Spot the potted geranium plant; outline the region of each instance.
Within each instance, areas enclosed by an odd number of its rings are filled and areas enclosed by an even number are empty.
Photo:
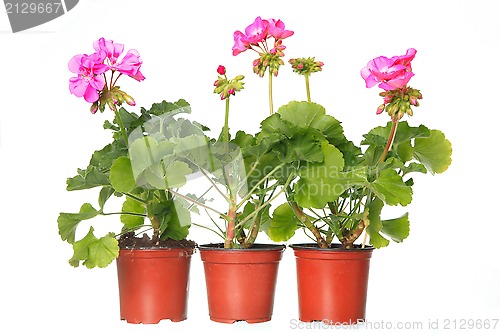
[[[185,199],[205,208],[216,215],[219,221],[210,217],[216,226],[211,229],[222,237],[223,243],[199,245],[201,258],[204,262],[210,318],[215,321],[228,323],[243,320],[251,324],[271,320],[278,265],[285,247],[281,245],[256,243],[257,234],[269,227],[269,213],[271,202],[281,195],[286,187],[281,184],[293,179],[282,174],[288,161],[277,161],[271,146],[262,145],[255,136],[239,131],[232,137],[229,131],[230,98],[243,89],[243,74],[230,79],[226,74],[226,68],[221,65],[217,68],[218,77],[214,84],[214,93],[218,94],[225,104],[224,125],[219,137],[211,140],[207,146],[201,137],[177,153],[199,167],[199,171],[205,178],[211,191],[226,202],[228,209],[222,212],[197,199],[208,194],[204,192],[194,198],[185,195]],[[269,106],[273,115],[272,86],[272,78],[278,74],[278,69],[283,63],[284,50],[283,39],[293,35],[292,31],[286,30],[283,21],[273,19],[264,20],[259,17],[245,29],[245,33],[238,31],[234,32],[233,56],[251,49],[259,53],[259,58],[253,61],[254,72],[260,76],[269,75]],[[172,192],[178,196],[183,194]]]
[[[412,126],[401,118],[413,115],[412,107],[417,107],[422,96],[419,90],[409,87],[408,83],[413,75],[411,64],[417,50],[409,49],[405,55],[388,58],[382,56],[371,60],[361,72],[368,88],[378,84],[384,91],[379,94],[384,100],[375,113],[380,114],[386,111],[390,118],[388,125],[375,127],[366,134],[360,148],[345,138],[341,124],[332,117],[326,116],[324,108],[310,101],[306,102],[293,102],[279,109],[276,117],[267,119],[263,122],[262,141],[268,141],[271,134],[263,125],[273,121],[273,131],[283,137],[272,144],[279,145],[290,142],[291,133],[312,131],[309,152],[317,151],[316,160],[293,161],[290,166],[295,179],[286,185],[286,202],[274,210],[268,230],[269,236],[276,241],[288,241],[298,229],[304,229],[315,243],[291,245],[297,258],[299,305],[299,318],[303,321],[321,320],[333,323],[356,323],[365,319],[365,309],[369,263],[373,249],[387,246],[390,239],[401,243],[409,234],[409,224],[408,213],[393,219],[381,219],[381,212],[384,205],[405,206],[411,202],[413,181],[410,174],[415,172],[436,174],[444,172],[451,163],[451,145],[441,131],[429,129],[423,125]],[[314,59],[303,59],[290,61],[295,71],[306,76],[306,81],[315,67],[300,64]],[[361,244],[354,243],[364,234]]]
[[[135,100],[116,85],[118,80],[123,74],[139,81],[145,80],[140,70],[142,61],[137,50],[130,50],[122,57],[124,45],[102,38],[94,43],[95,52],[90,55],[80,54],[70,59],[69,68],[76,76],[70,79],[70,92],[78,97],[84,97],[86,101],[91,103],[91,112],[103,111],[108,107],[114,114],[113,122],[104,122],[104,129],[111,131],[112,141],[92,154],[89,165],[84,169],[78,169],[78,174],[67,180],[67,191],[99,189],[98,207],[88,203],[83,204],[78,213],[60,213],[58,220],[59,232],[62,239],[72,245],[75,254],[68,262],[76,268],[81,263],[88,268],[106,267],[117,257],[121,318],[132,323],[156,323],[163,319],[177,321],[186,320],[188,279],[191,256],[197,244],[186,239],[190,225],[190,212],[185,201],[173,195],[167,189],[182,187],[192,170],[186,162],[180,160],[173,153],[176,142],[194,133],[201,134],[205,127],[181,118],[173,117],[177,114],[190,112],[189,104],[183,100],[173,103],[164,102],[153,104],[149,110],[142,108],[140,116],[120,106],[124,103],[135,107]],[[77,239],[77,230],[81,221],[103,216],[118,216],[123,225],[120,231],[113,230],[98,238],[92,225],[83,238]],[[105,211],[105,205],[111,197],[120,198],[123,202],[120,211]],[[156,132],[156,137],[144,136],[145,131]]]

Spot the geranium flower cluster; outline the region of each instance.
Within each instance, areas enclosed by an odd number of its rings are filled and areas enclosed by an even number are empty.
[[[415,75],[412,71],[411,62],[416,55],[416,51],[413,47],[407,50],[406,55],[396,56],[389,58],[382,56],[373,59],[369,61],[366,67],[361,70],[361,75],[365,81],[367,89],[378,84],[378,88],[386,90],[379,95],[384,98],[384,102],[377,109],[377,115],[386,110],[394,122],[401,119],[404,114],[413,115],[412,106],[419,106],[418,100],[423,98],[420,91],[407,86],[408,82]]]
[[[306,58],[293,58],[289,60],[289,62],[292,66],[293,72],[298,73],[298,74],[308,76],[313,73],[317,72],[322,71],[322,67],[324,66],[324,63],[320,61],[316,61],[314,57],[310,57]]]
[[[256,51],[260,57],[253,61],[254,72],[262,77],[268,69],[274,76],[278,75],[279,66],[284,64],[281,58],[286,47],[282,43],[283,39],[293,36],[294,32],[285,29],[285,24],[280,20],[271,19],[267,20],[262,20],[260,16],[246,28],[244,33],[240,31],[236,31],[233,35],[234,39],[233,54],[235,56],[249,49]],[[267,41],[272,38],[275,40],[270,48]]]
[[[139,53],[133,49],[129,50],[120,60],[125,45],[101,38],[93,43],[95,53],[89,55],[85,54],[76,55],[69,61],[68,65],[69,71],[78,75],[69,79],[69,89],[71,93],[78,97],[83,97],[87,102],[92,103],[91,112],[96,114],[97,110],[104,111],[106,104],[111,110],[116,111],[116,106],[120,106],[124,102],[130,105],[135,105],[134,99],[116,86],[117,81],[122,74],[126,75],[138,81],[146,79],[140,70],[142,63]],[[109,80],[104,74],[109,71],[111,74]]]
[[[214,87],[214,92],[220,95],[221,100],[228,99],[231,95],[235,95],[235,93],[243,89],[244,82],[242,82],[245,76],[241,75],[236,76],[234,79],[229,80],[226,75],[226,68],[220,64],[217,69],[217,73],[219,74],[218,79],[214,83],[215,89]]]

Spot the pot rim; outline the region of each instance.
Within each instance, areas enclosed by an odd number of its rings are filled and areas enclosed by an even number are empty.
[[[283,252],[286,248],[286,245],[282,244],[268,244],[256,243],[250,248],[235,248],[227,249],[223,247],[225,245],[222,243],[211,243],[199,245],[196,247],[200,250],[207,251],[242,252],[247,252],[272,251],[279,251]]]
[[[342,247],[342,244],[336,243],[331,244],[331,248],[321,248],[315,243],[298,243],[294,244],[287,245],[295,250],[321,251],[332,252],[354,252],[371,251],[375,250],[373,246],[368,245],[363,248],[358,244],[354,244],[355,248],[351,249],[346,249]]]

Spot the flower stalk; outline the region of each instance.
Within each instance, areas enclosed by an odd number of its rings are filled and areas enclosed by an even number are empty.
[[[271,71],[269,71],[269,103],[270,115],[272,115],[274,113],[273,108],[273,95],[272,86],[273,82],[272,75]]]

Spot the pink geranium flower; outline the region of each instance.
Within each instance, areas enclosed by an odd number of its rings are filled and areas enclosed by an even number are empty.
[[[265,41],[268,35],[268,30],[269,22],[266,20],[262,20],[259,15],[252,24],[248,26],[245,30],[245,35],[244,42],[252,44],[257,44]]]
[[[408,50],[406,55],[389,58],[381,56],[369,61],[366,67],[361,70],[361,75],[366,83],[366,87],[370,88],[378,84],[379,87],[387,91],[404,87],[409,81],[414,74],[411,70],[411,62],[415,56],[416,50],[412,48]]]
[[[135,49],[130,49],[120,62],[118,59],[124,51],[124,44],[115,43],[111,40],[106,40],[101,37],[98,41],[94,42],[94,48],[98,54],[103,54],[105,59],[107,59],[110,68],[135,79],[138,81],[144,80],[145,78],[140,71],[142,61],[139,54]]]
[[[68,62],[68,67],[71,72],[77,74],[77,76],[70,78],[69,87],[71,93],[78,97],[83,97],[88,102],[93,103],[99,99],[99,92],[104,88],[105,84],[103,73],[107,71],[109,67],[102,63],[102,59],[100,54],[96,53],[91,55],[76,55]]]
[[[233,52],[232,52],[234,57],[235,56],[245,51],[250,47],[249,43],[244,40],[245,39],[245,35],[240,31],[236,31],[233,35],[234,39],[234,45],[232,48]]]
[[[116,65],[119,57],[123,52],[124,48],[124,44],[115,43],[111,40],[106,41],[104,38],[100,38],[100,39],[94,42],[93,46],[97,53],[103,53],[105,58],[109,59],[109,65],[111,69],[116,70]]]
[[[285,25],[281,20],[269,19],[268,22],[268,29],[269,35],[273,36],[276,40],[280,39],[284,39],[293,35],[294,33],[295,32],[289,30],[285,30]]]
[[[120,73],[125,74],[137,80],[137,81],[141,81],[145,79],[144,75],[140,72],[140,68],[142,64],[142,61],[139,54],[136,50],[132,49],[127,52],[127,53],[119,64],[117,64],[117,69]]]

